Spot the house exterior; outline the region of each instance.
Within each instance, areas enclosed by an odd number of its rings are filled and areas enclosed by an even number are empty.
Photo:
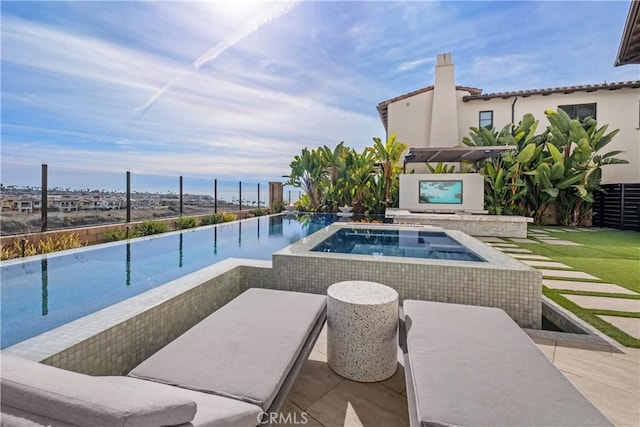
[[[48,198],[48,202],[49,206],[54,208],[61,212],[67,212],[78,211],[79,209],[80,200],[78,198],[74,198],[66,196],[53,196]]]
[[[526,90],[483,94],[481,89],[455,85],[454,65],[450,53],[437,55],[434,85],[381,102],[377,108],[382,121],[389,135],[395,133],[399,140],[414,148],[449,147],[460,145],[463,137],[468,135],[470,127],[492,127],[498,130],[511,123],[517,123],[525,113],[531,113],[540,122],[539,129],[544,129],[548,124],[543,111],[561,107],[573,117],[593,116],[600,125],[609,124],[609,130],[620,129],[613,141],[606,147],[606,151],[621,150],[625,153],[616,156],[628,160],[629,164],[603,167],[603,183],[640,183],[640,80],[555,88]]]
[[[41,210],[41,200],[38,198],[34,198],[24,197],[12,201],[13,209],[21,213],[31,213],[36,212]]]

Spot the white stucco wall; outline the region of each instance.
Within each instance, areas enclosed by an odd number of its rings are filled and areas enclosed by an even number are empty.
[[[535,95],[527,97],[518,97],[515,106],[515,121],[519,122],[524,114],[530,113],[539,120],[538,133],[542,132],[549,124],[544,114],[547,109],[557,109],[559,105],[596,103],[596,118],[599,125],[609,124],[608,132],[617,129],[621,129],[611,143],[603,149],[603,153],[608,151],[621,150],[626,152],[617,156],[629,161],[629,165],[610,165],[603,168],[603,184],[610,183],[640,183],[640,89],[623,88],[616,90],[599,90],[592,92],[576,92],[567,94]],[[459,130],[460,138],[469,135],[469,127],[479,127],[479,111],[494,110],[494,127],[498,130],[507,124],[511,123],[511,108],[515,97],[505,99],[497,98],[486,100],[475,100],[458,103]]]
[[[388,105],[388,135],[396,134],[398,140],[412,147],[426,147],[429,139],[429,131],[431,124],[432,100],[433,93],[430,90],[401,100]]]

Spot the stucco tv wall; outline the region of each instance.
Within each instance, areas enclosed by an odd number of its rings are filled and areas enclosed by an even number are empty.
[[[457,174],[400,174],[400,187],[399,208],[415,212],[484,212],[484,180],[481,175],[469,173]]]

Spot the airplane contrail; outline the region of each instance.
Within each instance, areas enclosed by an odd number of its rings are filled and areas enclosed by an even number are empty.
[[[191,65],[198,71],[202,66],[218,57],[227,50],[251,34],[255,32],[264,25],[272,21],[289,12],[296,7],[300,0],[295,0],[271,9],[260,15],[239,32],[225,39],[196,59]],[[134,110],[134,114],[143,114],[154,104],[168,91],[174,86],[185,79],[191,73],[186,73],[180,77],[175,79],[166,84],[161,88],[143,105]]]
[[[200,56],[191,64],[193,69],[184,73],[180,76],[169,81],[161,88],[156,91],[142,106],[135,108],[131,114],[120,123],[121,125],[138,116],[142,115],[176,84],[180,83],[195,72],[202,66],[218,57],[227,50],[251,34],[255,32],[264,25],[278,18],[294,9],[301,0],[293,0],[272,8],[261,14],[253,20],[239,32],[225,39],[209,50]],[[119,125],[115,125],[106,131],[98,141],[101,142]]]

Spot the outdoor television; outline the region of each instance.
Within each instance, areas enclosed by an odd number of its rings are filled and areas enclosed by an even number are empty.
[[[418,187],[419,196],[418,198],[419,204],[436,204],[459,205],[463,204],[463,180],[432,180],[420,180]]]

